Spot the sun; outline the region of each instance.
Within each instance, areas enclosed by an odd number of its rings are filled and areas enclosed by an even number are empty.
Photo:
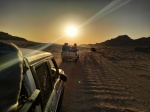
[[[66,34],[71,37],[73,37],[77,35],[78,31],[78,30],[76,26],[68,26],[66,29]]]

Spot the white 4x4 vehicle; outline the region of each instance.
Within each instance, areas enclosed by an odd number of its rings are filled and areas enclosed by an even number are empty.
[[[79,57],[79,53],[77,52],[71,51],[63,52],[65,51],[61,52],[62,61],[69,60],[70,59],[75,61],[76,63],[78,61]]]
[[[60,105],[62,101],[65,85],[66,80],[67,82],[67,77],[62,69],[59,69],[52,54],[48,52],[34,50],[28,49],[21,48],[23,49],[20,49],[23,55],[23,77],[20,83],[22,83],[21,85],[21,89],[19,93],[18,104],[16,108],[15,108],[17,112],[53,112],[60,111]],[[12,89],[13,90],[12,88],[8,88],[8,89]],[[0,107],[1,109],[1,105],[0,103]],[[10,72],[13,73],[13,72],[14,71]],[[3,91],[5,90],[0,90]],[[10,97],[12,96],[7,96]],[[1,100],[0,102],[1,104]]]

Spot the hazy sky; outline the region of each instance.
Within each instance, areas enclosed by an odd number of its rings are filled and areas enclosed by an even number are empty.
[[[150,0],[52,0],[10,0],[0,0],[0,31],[3,31],[15,36],[26,38],[28,40],[39,42],[54,42],[63,44],[65,42],[71,44],[75,42],[81,44],[98,43],[109,39],[117,37],[119,35],[123,35],[127,34],[134,39],[142,37],[150,37]],[[76,37],[69,38],[69,36],[64,36],[66,27],[72,24],[76,25],[79,30],[78,35],[74,36]]]

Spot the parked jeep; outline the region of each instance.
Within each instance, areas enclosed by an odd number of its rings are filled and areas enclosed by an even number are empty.
[[[96,48],[94,46],[93,48],[92,46],[91,51],[96,52]]]
[[[53,56],[51,53],[42,51],[34,50],[30,49],[20,48],[21,53],[22,52],[23,65],[24,66],[17,69],[10,69],[13,70],[10,75],[13,76],[14,70],[16,73],[19,69],[23,68],[23,78],[20,80],[21,86],[19,93],[18,104],[14,109],[13,111],[22,112],[55,112],[60,110],[62,100],[64,92],[65,86],[65,82],[67,81],[67,77],[62,69],[59,69]],[[8,87],[3,90],[0,87],[1,91],[13,90],[14,86],[18,80],[15,83],[15,77],[13,80],[14,82],[9,84],[7,82]],[[13,99],[11,96],[5,96],[8,94],[3,94],[4,97],[0,96],[0,99],[4,99],[6,97]],[[1,49],[0,52],[1,55],[4,51],[5,53],[4,48],[1,52],[2,49]],[[1,100],[0,102],[0,109],[4,108],[5,107],[1,107]],[[4,74],[4,73],[1,68],[0,72]],[[17,76],[20,77],[20,71]],[[9,88],[10,84],[13,87]],[[0,66],[2,68],[4,64]],[[3,82],[5,81],[3,77]],[[2,93],[6,93],[8,92],[4,92]],[[7,72],[8,70],[4,71]],[[5,58],[4,55],[3,58]],[[13,66],[13,65],[14,64],[10,65]]]

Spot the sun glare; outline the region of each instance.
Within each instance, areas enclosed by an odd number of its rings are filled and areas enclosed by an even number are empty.
[[[78,32],[77,27],[74,26],[70,26],[66,28],[66,33],[67,35],[72,37],[77,35]]]

